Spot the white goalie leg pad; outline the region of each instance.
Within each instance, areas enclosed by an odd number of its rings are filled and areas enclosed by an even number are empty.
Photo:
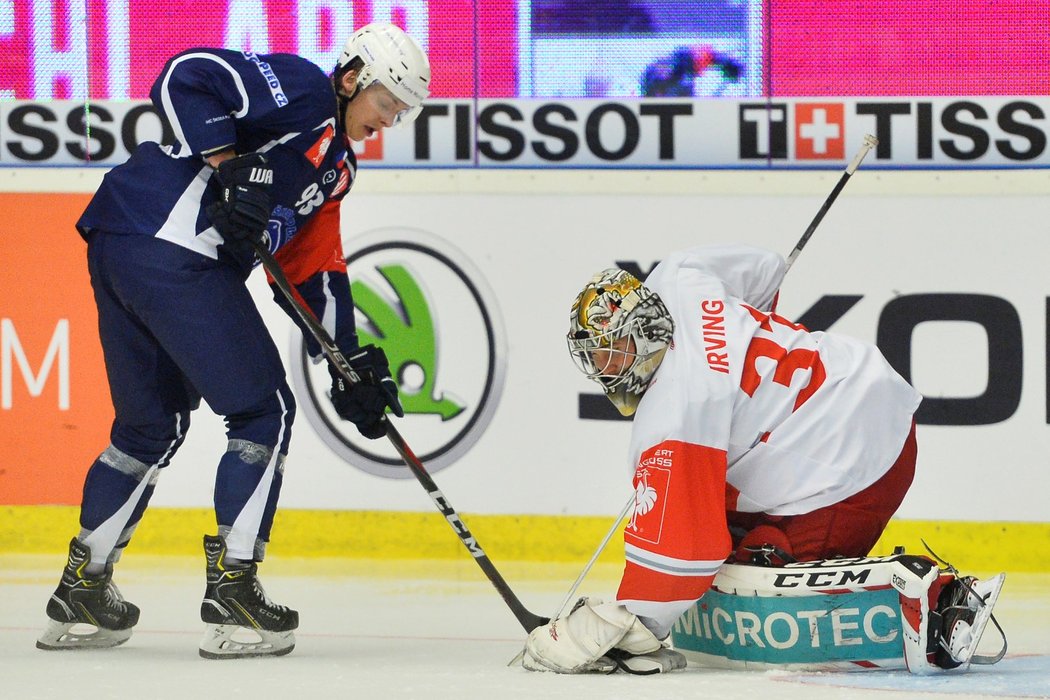
[[[561,673],[609,673],[616,670],[618,664],[604,655],[616,646],[631,655],[651,653],[661,649],[661,643],[635,616],[618,603],[604,603],[599,600],[581,598],[566,617],[557,619],[532,631],[527,640],[523,666],[529,670],[550,671]]]
[[[199,648],[200,657],[213,660],[267,656],[280,656],[290,653],[295,647],[294,631],[274,632],[258,629],[251,629],[235,625],[207,624],[205,634]]]
[[[929,641],[933,632],[930,630],[931,612],[934,608],[939,587],[934,588],[939,578],[939,571],[935,565],[924,571],[920,565],[912,562],[910,566],[898,564],[891,580],[893,587],[898,590],[900,597],[904,660],[907,668],[912,673],[923,675],[939,671],[930,652]]]
[[[114,630],[81,623],[62,622],[55,620],[49,620],[47,627],[36,643],[37,648],[48,650],[66,650],[111,648],[121,645],[130,639],[133,629]]]
[[[720,668],[804,670],[808,671],[908,669],[918,674],[936,671],[931,650],[931,620],[938,593],[939,570],[930,558],[899,553],[891,556],[801,562],[775,567],[740,564],[723,564],[710,591],[677,621],[671,633],[675,649],[702,666]]]

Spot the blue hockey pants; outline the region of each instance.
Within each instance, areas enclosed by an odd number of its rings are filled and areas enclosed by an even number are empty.
[[[99,328],[115,415],[109,446],[93,463],[84,482],[80,539],[91,548],[93,564],[115,561],[128,541],[148,504],[159,475],[185,439],[191,413],[203,399],[214,412],[225,419],[228,442],[215,474],[214,503],[219,534],[225,536],[230,557],[261,560],[276,510],[295,406],[279,354],[245,284],[245,271],[220,257],[217,261],[168,241],[141,235],[118,235],[95,231],[88,240],[88,264],[99,316]]]

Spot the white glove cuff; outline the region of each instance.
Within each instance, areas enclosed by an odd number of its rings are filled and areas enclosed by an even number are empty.
[[[592,606],[591,610],[598,616],[613,625],[625,630],[624,636],[612,646],[633,654],[641,654],[650,653],[660,648],[662,644],[655,636],[634,614],[629,612],[621,603],[613,601]]]

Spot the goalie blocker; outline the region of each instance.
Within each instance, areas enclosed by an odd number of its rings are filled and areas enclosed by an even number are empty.
[[[676,622],[671,633],[674,648],[699,665],[720,668],[814,670],[906,669],[917,674],[998,662],[1006,652],[1006,638],[992,614],[1006,574],[983,581],[961,576],[951,565],[940,571],[935,561],[924,556],[906,555],[900,549],[892,556],[795,563],[777,567],[730,563],[722,566],[710,590]],[[993,622],[1002,637],[1002,648],[993,657],[974,654],[988,621]]]

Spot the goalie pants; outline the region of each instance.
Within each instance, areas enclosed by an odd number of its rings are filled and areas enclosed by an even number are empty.
[[[727,520],[734,538],[737,559],[745,561],[751,556],[744,548],[772,544],[801,561],[846,557],[862,557],[868,555],[903,500],[913,480],[917,454],[914,420],[898,459],[881,478],[865,489],[837,503],[808,513],[791,516],[776,516],[760,513],[727,512]]]
[[[164,240],[142,235],[118,235],[95,231],[88,239],[88,265],[98,311],[99,329],[115,416],[108,447],[90,467],[84,484],[80,539],[91,549],[93,564],[115,561],[129,540],[150,499],[160,471],[165,468],[185,438],[192,412],[203,398],[225,420],[228,446],[218,465],[214,490],[216,520],[232,557],[261,560],[275,512],[295,407],[281,358],[245,284],[246,272],[222,257],[215,260]]]

